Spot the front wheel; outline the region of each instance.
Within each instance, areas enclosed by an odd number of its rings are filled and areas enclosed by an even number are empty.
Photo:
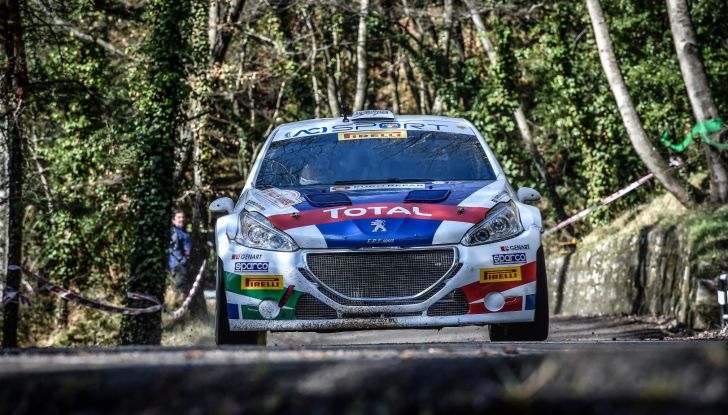
[[[536,292],[535,317],[533,322],[501,324],[493,324],[489,326],[490,341],[543,341],[547,339],[549,328],[549,318],[548,295],[546,269],[543,248],[540,247],[537,254],[537,269]]]
[[[215,330],[215,343],[218,345],[266,345],[266,331],[244,331],[238,332],[230,330],[227,311],[227,304],[224,286],[224,276],[222,260],[218,258],[217,264],[216,281]]]

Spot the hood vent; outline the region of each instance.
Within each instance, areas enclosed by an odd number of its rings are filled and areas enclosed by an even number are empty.
[[[444,189],[440,190],[414,190],[409,192],[404,201],[406,203],[434,203],[441,202],[447,199],[450,194],[450,190]]]
[[[304,196],[310,205],[317,207],[327,207],[334,206],[351,205],[352,203],[351,199],[344,193],[337,192],[335,193],[321,193],[305,194]]]

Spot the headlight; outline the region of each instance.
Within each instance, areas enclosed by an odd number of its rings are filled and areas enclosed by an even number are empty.
[[[253,248],[277,251],[285,251],[289,252],[297,250],[299,248],[292,238],[288,235],[272,226],[269,220],[259,213],[254,212],[250,212],[243,210],[239,217],[239,224],[238,229],[235,235],[231,240],[237,244]]]
[[[485,219],[467,232],[461,241],[462,245],[471,246],[500,241],[511,238],[519,234],[524,230],[519,217],[515,204],[511,201],[506,203],[499,203],[487,213]]]

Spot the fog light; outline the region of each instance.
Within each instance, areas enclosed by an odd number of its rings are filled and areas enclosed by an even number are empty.
[[[492,312],[496,312],[503,308],[505,301],[505,297],[499,292],[491,292],[484,297],[484,304],[487,310]]]
[[[273,300],[263,300],[259,305],[259,312],[263,318],[269,320],[274,319],[278,316],[280,312],[280,308],[277,302]]]

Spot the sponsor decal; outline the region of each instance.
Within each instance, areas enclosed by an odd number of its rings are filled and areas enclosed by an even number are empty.
[[[492,283],[514,281],[522,281],[522,276],[520,267],[502,267],[500,268],[480,269],[480,283]]]
[[[269,268],[269,262],[236,262],[234,266],[235,272],[268,272]]]
[[[395,239],[393,238],[388,238],[382,239],[378,238],[375,238],[371,239],[367,239],[367,244],[387,244],[394,243]]]
[[[306,210],[298,212],[298,217],[292,217],[291,213],[271,215],[267,218],[279,229],[284,230],[306,226],[339,222],[356,219],[371,219],[410,218],[419,220],[452,221],[471,223],[477,223],[481,221],[487,212],[488,208],[478,207],[469,207],[463,212],[458,212],[458,207],[453,205],[428,204],[424,203],[409,203],[405,205],[397,203],[378,203],[376,204],[358,204],[344,207]]]
[[[373,228],[372,233],[381,232],[386,232],[387,230],[385,226],[385,221],[381,219],[377,219],[373,221],[372,220],[371,225]]]
[[[258,260],[262,258],[262,254],[233,254],[230,259],[237,260]]]
[[[299,191],[285,189],[271,188],[259,192],[260,195],[269,202],[279,208],[283,208],[303,202]]]
[[[526,253],[516,252],[517,253],[497,254],[492,256],[493,262],[494,265],[517,264],[521,264],[526,263]]]
[[[308,136],[319,135],[329,133],[353,131],[365,131],[379,128],[384,129],[400,128],[404,130],[437,131],[451,131],[457,133],[462,133],[462,130],[466,130],[469,128],[459,125],[456,126],[445,124],[410,122],[401,123],[397,122],[358,122],[354,124],[339,124],[328,127],[328,126],[311,127],[298,130],[292,130],[285,133],[285,138],[294,138],[304,136]]]
[[[267,275],[265,276],[241,276],[241,289],[246,290],[280,290],[284,288],[283,283],[283,275]]]
[[[251,206],[260,211],[264,211],[265,209],[266,208],[259,203],[253,200],[248,200],[245,205],[246,209],[249,210],[247,206]]]
[[[297,130],[292,130],[285,133],[285,138],[294,138],[304,136],[308,136],[319,135],[328,133],[352,131],[369,130],[378,128],[383,129],[400,128],[406,130],[437,131],[450,131],[459,133],[463,130],[462,126],[455,126],[444,124],[429,123],[407,122],[403,123],[395,122],[358,122],[354,124],[340,124],[334,125],[329,128],[328,126],[313,127]]]
[[[506,201],[510,199],[509,194],[507,190],[502,191],[492,198],[492,202],[497,203],[502,201]]]
[[[354,218],[366,215],[370,212],[376,215],[384,215],[401,217],[401,215],[408,216],[412,215],[417,216],[424,216],[429,217],[433,214],[421,211],[419,206],[414,206],[409,209],[402,206],[396,206],[392,207],[384,206],[369,206],[365,207],[336,208],[322,210],[330,214],[331,219],[338,219],[340,216]]]
[[[424,183],[384,183],[380,184],[374,184],[352,185],[331,186],[330,189],[331,192],[338,191],[346,191],[369,190],[401,189],[423,189],[426,187]]]
[[[353,120],[368,118],[378,118],[376,117],[383,118],[381,117],[390,118],[394,118],[393,113],[387,110],[362,110],[360,111],[356,111],[349,117]]]
[[[518,244],[514,245],[500,246],[500,250],[503,252],[513,251],[522,250],[530,250],[530,245],[528,244]]]
[[[344,132],[338,133],[338,140],[343,141],[363,139],[375,139],[398,138],[407,138],[407,130],[388,130],[386,131],[368,131],[348,132]]]

